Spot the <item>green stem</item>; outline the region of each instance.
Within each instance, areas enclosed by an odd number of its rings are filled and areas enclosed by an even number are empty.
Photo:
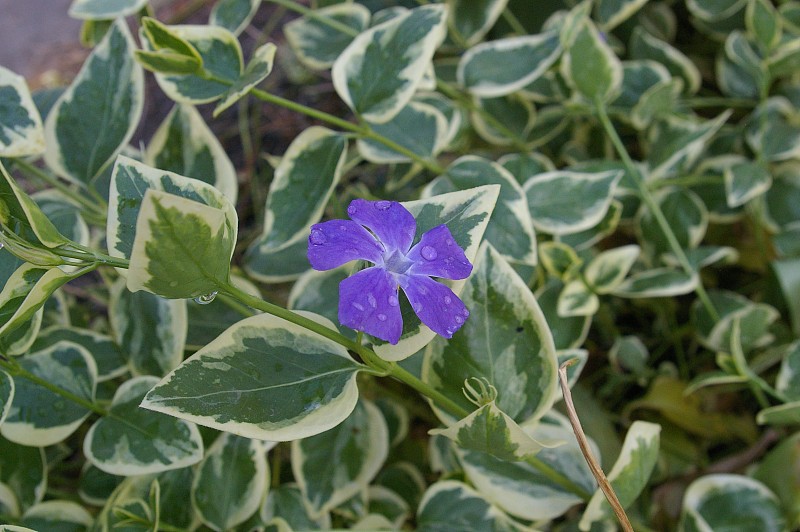
[[[650,211],[666,238],[672,251],[677,258],[683,270],[690,275],[699,275],[690,264],[688,258],[677,239],[660,207],[642,179],[640,174],[611,121],[602,100],[598,98],[595,102],[597,113],[604,129],[611,140],[636,186],[640,197]],[[707,311],[714,321],[719,321],[719,316],[701,282],[698,281],[695,291]]]
[[[756,105],[753,100],[745,99],[718,97],[697,97],[684,100],[685,104],[693,109],[714,107],[733,108],[752,108]]]
[[[112,257],[94,249],[72,243],[72,247],[79,249],[80,251],[71,250],[59,247],[50,249],[59,256],[77,259],[83,261],[90,262],[126,269],[130,267],[130,261],[122,258]]]

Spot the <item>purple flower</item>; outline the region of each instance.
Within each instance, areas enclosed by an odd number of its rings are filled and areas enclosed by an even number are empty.
[[[449,338],[462,326],[469,313],[462,301],[445,285],[430,278],[435,277],[456,280],[468,277],[473,267],[445,224],[425,232],[418,243],[411,247],[416,231],[416,222],[412,214],[398,202],[353,200],[347,210],[351,220],[335,220],[313,225],[309,236],[308,259],[315,270],[330,270],[353,260],[364,260],[375,264],[340,282],[339,320],[342,324],[394,344],[400,340],[403,326],[397,288],[402,288],[412,308],[423,323],[436,333]]]

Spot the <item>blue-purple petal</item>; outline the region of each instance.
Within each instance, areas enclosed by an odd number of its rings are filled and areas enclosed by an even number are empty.
[[[461,248],[456,242],[446,225],[439,225],[424,233],[420,240],[408,254],[408,258],[414,263],[409,270],[409,274],[424,275],[456,280],[468,277],[472,270],[472,265]]]
[[[362,331],[368,334],[394,344],[398,342],[402,333],[403,323],[398,298],[398,286],[394,277],[384,269],[376,266],[361,271],[342,281],[339,286],[339,320],[341,324],[356,330]]]
[[[369,201],[361,199],[356,199],[351,202],[347,210],[348,214],[352,220],[366,227],[374,233],[383,244],[387,247],[387,251],[399,250],[404,254],[408,252],[416,232],[416,221],[411,213],[407,209],[397,202],[383,200],[379,201]]]
[[[327,270],[335,268],[353,260],[365,260],[375,263],[382,262],[383,249],[380,243],[363,227],[357,223],[349,220],[333,220],[313,225],[308,240],[308,258],[314,270]]]
[[[425,276],[416,275],[403,277],[402,287],[414,311],[423,323],[436,333],[446,338],[450,338],[464,323],[469,316],[469,312],[464,304],[452,291],[449,287]]]

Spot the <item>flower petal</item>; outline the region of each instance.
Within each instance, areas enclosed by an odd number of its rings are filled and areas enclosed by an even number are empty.
[[[381,267],[372,267],[361,271],[343,280],[339,286],[339,322],[346,326],[366,333],[394,344],[398,342],[402,333],[403,323],[398,298],[398,286],[394,277]]]
[[[404,255],[410,247],[416,232],[416,221],[411,213],[398,202],[388,201],[369,201],[361,199],[356,199],[351,202],[347,210],[348,214],[352,220],[365,226],[373,232],[387,248],[387,252],[399,249]]]
[[[469,312],[463,302],[454,294],[450,288],[425,276],[419,275],[409,275],[404,277],[401,285],[414,311],[424,324],[436,333],[446,338],[450,338],[463,324],[469,316]]]
[[[381,244],[363,227],[357,223],[349,220],[333,220],[326,222],[312,225],[308,241],[308,258],[314,270],[327,270],[335,268],[353,260],[365,260],[375,263],[381,263],[383,250]]]
[[[446,225],[439,225],[424,233],[418,243],[409,251],[407,258],[414,262],[408,273],[412,275],[424,275],[456,280],[468,277],[472,270],[472,265],[461,248],[456,242]]]

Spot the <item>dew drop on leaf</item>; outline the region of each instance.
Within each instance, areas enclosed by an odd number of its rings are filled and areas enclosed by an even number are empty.
[[[195,302],[202,305],[210,304],[215,298],[219,292],[215,291],[210,293],[199,296],[194,299]]]

